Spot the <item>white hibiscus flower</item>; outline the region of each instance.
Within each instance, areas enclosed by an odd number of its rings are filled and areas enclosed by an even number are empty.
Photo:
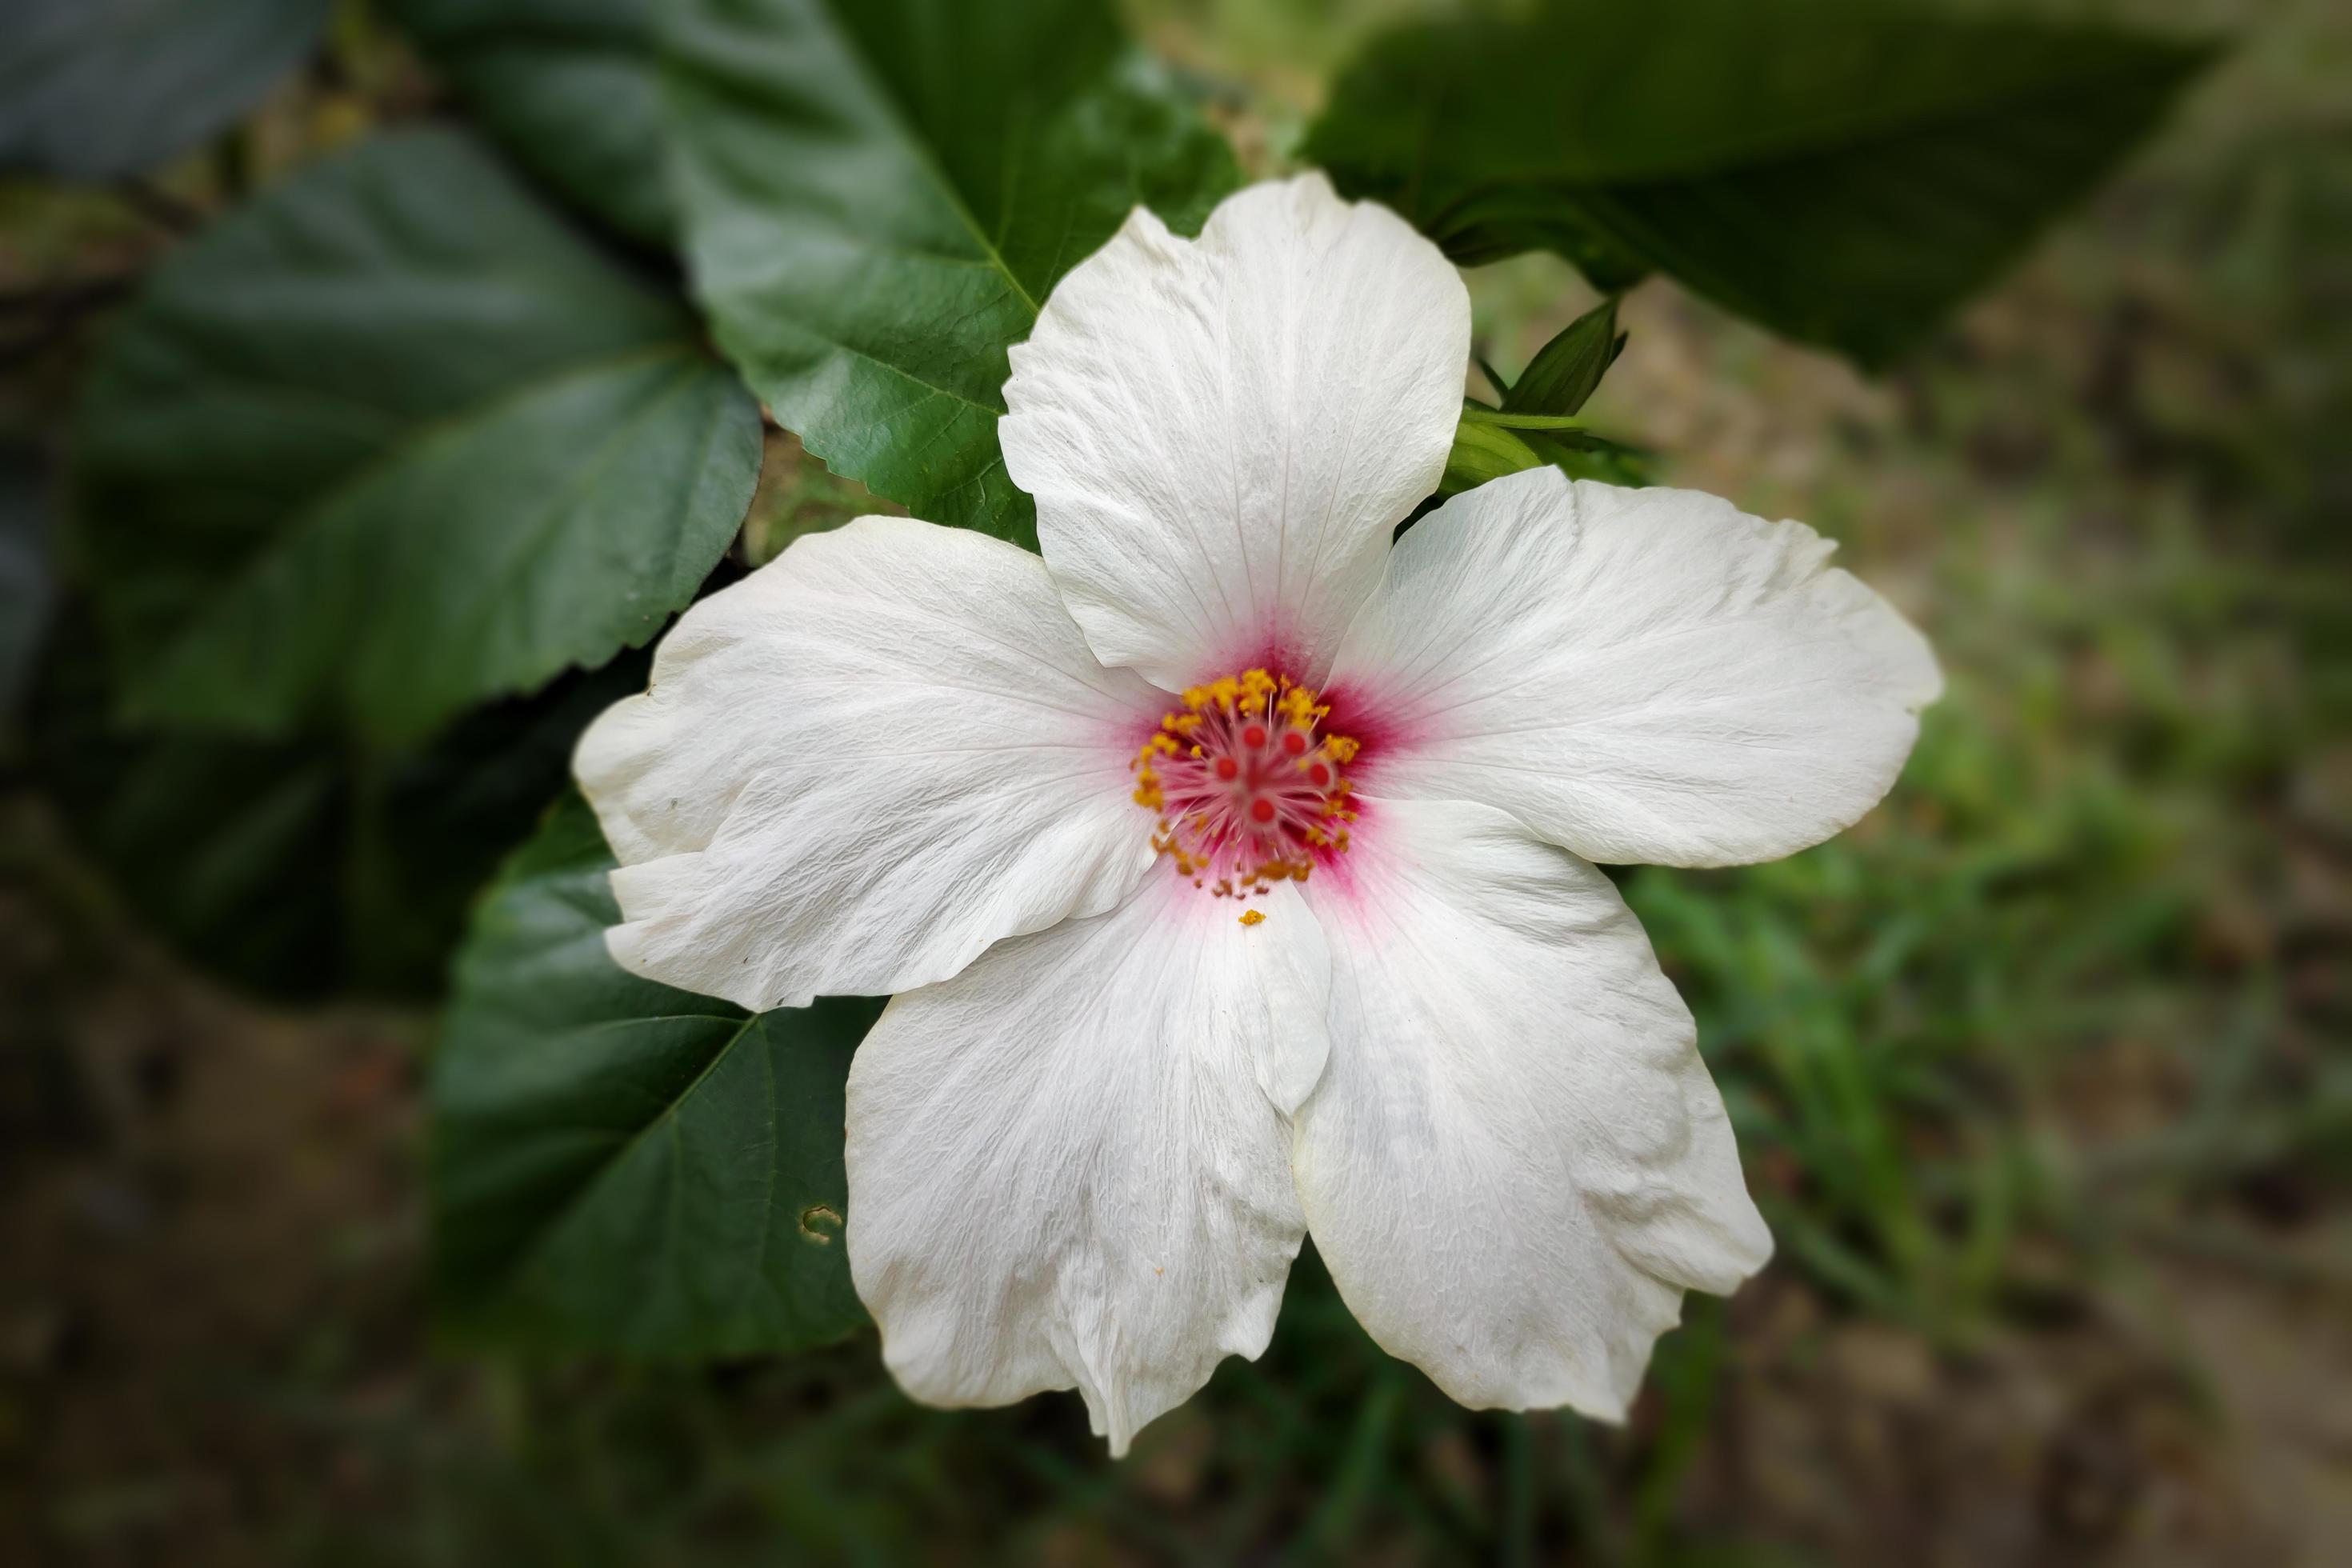
[[[897,1379],[928,1403],[987,1406],[1076,1385],[1113,1449],[1202,1385],[1224,1355],[1261,1353],[1301,1238],[1311,1233],[1343,1297],[1376,1340],[1466,1405],[1622,1415],[1686,1288],[1727,1293],[1770,1252],[1687,1012],[1598,861],[1717,867],[1792,853],[1852,824],[1890,788],[1940,681],[1926,642],[1799,522],[1765,523],[1707,496],[1520,473],[1452,500],[1391,547],[1394,528],[1436,485],[1457,423],[1468,348],[1467,293],[1441,254],[1385,208],[1343,203],[1315,174],[1237,194],[1189,241],[1143,211],[1057,287],[1013,363],[1000,433],[1011,477],[1036,497],[1042,557],[971,532],[877,516],[813,538],[687,613],[659,650],[651,690],[608,711],[583,739],[575,768],[620,860],[612,953],[632,972],[761,1010],[827,994],[897,994],[856,1057],[847,1094],[848,1258]]]

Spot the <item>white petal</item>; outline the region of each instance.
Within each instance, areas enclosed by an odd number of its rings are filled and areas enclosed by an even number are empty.
[[[847,1090],[848,1247],[856,1289],[882,1329],[886,1362],[911,1396],[940,1405],[995,1405],[1075,1384],[1117,1454],[1140,1426],[1191,1395],[1228,1353],[1255,1358],[1265,1346],[1304,1228],[1291,1184],[1285,1123],[1262,1082],[1302,1092],[1322,1063],[1328,971],[1319,928],[1288,884],[1253,904],[1268,918],[1244,928],[1234,906],[1155,874],[1117,911],[997,945],[953,980],[896,997],[855,1057]]]
[[[574,770],[622,864],[612,879],[625,921],[607,934],[615,959],[636,973],[755,1009],[806,1004],[816,994],[881,994],[945,979],[997,940],[1112,906],[1149,864],[1150,816],[1132,803],[1129,763],[1160,708],[1161,696],[1132,675],[1097,665],[1035,556],[995,539],[905,519],[869,518],[795,542],[776,562],[689,609],[659,648],[649,691],[609,709],[580,741]]]
[[[1196,242],[1178,237],[1140,206],[1116,237],[1057,284],[1026,344],[1014,347],[1000,436],[1011,477],[1036,497],[1041,548],[1076,616],[1099,656],[1173,689],[1272,659],[1303,680],[1318,679],[1349,616],[1377,580],[1394,525],[1435,488],[1458,420],[1468,353],[1467,290],[1441,253],[1385,207],[1341,203],[1320,174],[1246,189],[1218,206]]]
[[[1507,815],[1475,804],[1368,800],[1341,875],[1310,882],[1305,895],[1325,925],[1332,968],[1331,1047],[1324,1079],[1297,1115],[1294,1164],[1311,1233],[1344,1298],[1375,1340],[1472,1407],[1539,1408],[1566,1405],[1601,1418],[1620,1418],[1637,1386],[1656,1335],[1675,1323],[1685,1286],[1727,1293],[1769,1256],[1770,1239],[1744,1187],[1729,1123],[1696,1047],[1693,1022],[1611,882],[1586,862],[1535,839]]]
[[[1381,720],[1391,740],[1365,766],[1361,782],[1381,794],[1484,801],[1512,811],[1546,837],[1594,860],[1713,867],[1775,858],[1813,845],[1854,822],[1890,789],[1916,736],[1918,710],[1939,694],[1940,678],[1927,642],[1882,597],[1828,561],[1833,546],[1800,522],[1766,523],[1704,493],[1573,482],[1549,467],[1511,476],[1461,495],[1422,521],[1397,544],[1386,582],[1349,631],[1330,684]]]

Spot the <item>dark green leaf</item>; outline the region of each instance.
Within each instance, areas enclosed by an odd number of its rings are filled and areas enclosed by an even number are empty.
[[[1906,5],[1699,0],[1662,9],[1591,0],[1553,0],[1518,20],[1491,15],[1407,27],[1381,38],[1341,79],[1307,148],[1347,193],[1390,202],[1467,265],[1540,247],[1570,257],[1602,289],[1622,288],[1627,270],[1650,266],[1776,330],[1879,364],[1906,350],[2109,171],[2213,55],[2211,48],[2103,29],[1953,17]]]
[[[8,0],[6,20],[0,26],[0,168],[92,181],[135,174],[189,149],[249,108],[311,49],[326,20],[330,0]]]
[[[926,518],[1033,541],[1033,506],[1006,477],[996,437],[1009,345],[1026,336],[1053,282],[1107,239],[1139,202],[1189,233],[1237,179],[1229,150],[1126,44],[1102,0],[1009,0],[963,7],[924,0],[681,0],[670,31],[669,79],[678,193],[693,273],[721,343],[782,423],[832,468]]]
[[[300,1001],[347,992],[408,998],[437,993],[470,900],[563,783],[576,735],[603,707],[643,685],[646,659],[635,656],[593,676],[572,676],[537,698],[496,705],[468,718],[425,750],[376,755],[329,742],[264,742],[184,734],[126,733],[110,722],[105,677],[87,619],[68,617],[36,695],[31,726],[36,770],[79,845],[151,927],[196,963],[247,988]]]
[[[572,665],[592,668],[654,636],[720,557],[749,505],[761,453],[758,412],[731,373],[703,352],[685,307],[598,251],[470,143],[450,133],[419,132],[370,142],[276,188],[163,265],[105,347],[79,414],[76,510],[129,716],[278,737],[324,713],[376,742],[411,741],[482,698],[535,689]]]
[[[520,161],[576,205],[637,239],[664,243],[673,229],[654,36],[658,0],[391,0],[390,12],[465,97],[474,118]]]
[[[584,802],[567,795],[487,895],[458,962],[455,996],[432,1076],[436,1284],[446,1321],[461,1334],[541,1348],[593,1346],[661,1357],[725,1355],[796,1348],[836,1339],[864,1321],[845,1259],[844,1087],[849,1058],[881,1003],[848,998],[756,1015],[625,974],[606,955],[603,931],[619,920],[606,880],[614,861]]]
[[[1577,319],[1544,345],[1504,397],[1505,411],[1567,416],[1575,415],[1591,395],[1622,343],[1616,329],[1617,300],[1612,296]]]
[[[48,515],[41,466],[32,449],[12,442],[0,444],[0,719],[13,715],[30,679],[35,656],[47,627],[53,593]]]

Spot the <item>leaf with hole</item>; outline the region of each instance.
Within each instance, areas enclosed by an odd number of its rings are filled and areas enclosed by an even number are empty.
[[[844,1093],[849,1058],[882,1002],[823,998],[814,1007],[751,1014],[625,973],[607,955],[603,933],[620,918],[606,881],[614,862],[586,805],[573,793],[561,801],[486,895],[457,963],[455,994],[431,1076],[436,1287],[445,1322],[462,1337],[537,1349],[593,1347],[663,1358],[776,1352],[836,1340],[866,1321],[850,1283],[845,1247]]]
[[[1004,0],[984,6],[941,5],[926,0],[683,0],[672,12],[667,59],[678,197],[691,270],[720,343],[778,419],[831,468],[924,517],[1034,543],[1034,508],[1007,478],[996,437],[1009,345],[1026,337],[1055,280],[1107,240],[1139,203],[1191,233],[1237,178],[1228,147],[1126,41],[1103,0]]]
[[[761,439],[756,407],[730,372],[701,348],[696,321],[678,300],[591,243],[467,139],[427,131],[369,141],[280,184],[162,264],[102,349],[77,415],[74,514],[113,652],[127,717],[279,738],[322,719],[379,744],[410,742],[482,699],[538,689],[571,666],[593,668],[654,636],[719,560],[744,514],[756,481]]]

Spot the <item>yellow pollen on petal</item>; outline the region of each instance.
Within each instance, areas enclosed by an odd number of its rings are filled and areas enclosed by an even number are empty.
[[[1256,910],[1250,910],[1244,911],[1239,918],[1239,923],[1245,927],[1253,927],[1264,922],[1266,918],[1263,911]]]

